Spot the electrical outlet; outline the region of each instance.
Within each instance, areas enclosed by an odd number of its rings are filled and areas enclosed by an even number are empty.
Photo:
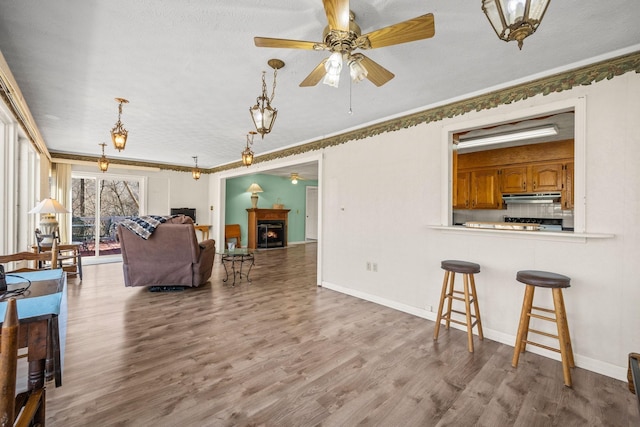
[[[371,271],[371,262],[367,261],[366,264],[366,269],[367,271]]]
[[[378,267],[377,263],[373,263],[372,266],[372,271],[374,272],[378,272]]]

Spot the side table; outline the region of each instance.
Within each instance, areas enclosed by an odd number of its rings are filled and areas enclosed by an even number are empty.
[[[242,281],[243,275],[250,284],[251,280],[249,276],[251,269],[255,264],[254,250],[247,248],[238,248],[231,250],[226,250],[218,254],[221,256],[221,261],[225,269],[226,276],[223,280],[223,282],[227,282],[229,278],[229,271],[226,265],[230,263],[233,277],[233,281],[232,286],[235,286],[236,279],[236,275],[238,275]],[[245,275],[242,270],[245,262],[249,263],[249,267]],[[237,264],[239,268],[235,268]]]

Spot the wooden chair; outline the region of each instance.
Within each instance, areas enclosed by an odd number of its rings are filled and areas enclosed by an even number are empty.
[[[45,425],[45,388],[40,388],[21,393],[16,396],[16,384],[19,341],[19,323],[16,299],[11,297],[7,302],[7,307],[1,333],[0,372],[0,426],[14,426]]]
[[[54,243],[51,251],[34,253],[26,251],[8,255],[0,255],[0,264],[15,263],[23,261],[33,261],[33,267],[30,267],[28,262],[26,266],[21,266],[12,270],[7,269],[7,272],[14,272],[35,271],[43,269],[49,269],[51,265],[55,266],[58,265],[58,257],[57,244],[54,239]]]
[[[63,244],[60,241],[59,231],[57,229],[52,236],[52,240],[57,243],[58,250],[57,261],[59,268],[71,274],[78,275],[81,280],[82,278],[82,266],[80,250],[81,243]],[[36,243],[38,252],[49,251],[51,247],[42,245],[42,241],[46,235],[42,234],[39,229],[35,230]]]
[[[236,248],[241,248],[241,230],[239,224],[226,224],[225,227],[225,247],[222,249],[226,249],[228,243],[230,239],[235,239],[236,244],[235,245]]]

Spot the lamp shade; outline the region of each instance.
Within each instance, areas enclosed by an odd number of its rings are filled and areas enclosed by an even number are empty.
[[[41,201],[31,210],[28,213],[32,214],[37,213],[68,213],[70,212],[56,200],[50,198],[46,198]]]
[[[262,192],[263,192],[263,189],[256,183],[252,183],[248,189],[247,188],[247,192],[255,193]]]

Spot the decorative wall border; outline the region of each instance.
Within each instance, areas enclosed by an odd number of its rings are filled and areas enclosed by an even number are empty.
[[[401,130],[421,124],[433,122],[462,115],[469,112],[485,110],[519,101],[541,94],[545,96],[551,93],[565,91],[581,85],[588,85],[606,79],[611,79],[629,72],[640,73],[640,51],[606,60],[503,89],[491,92],[441,106],[385,121],[359,129],[289,148],[258,156],[254,159],[254,163],[260,163],[318,150],[385,133]],[[191,167],[116,159],[110,159],[111,164],[148,167],[185,172],[191,172]],[[66,159],[80,161],[97,162],[98,157],[84,156],[51,151],[52,158]],[[21,106],[10,103],[11,98],[6,82],[0,81],[0,96],[13,112]],[[239,161],[225,165],[208,169],[202,169],[202,173],[214,173],[244,167]],[[23,114],[15,114],[16,118],[34,144],[37,137],[30,132],[30,128],[24,123]],[[0,75],[1,81],[5,75]]]

